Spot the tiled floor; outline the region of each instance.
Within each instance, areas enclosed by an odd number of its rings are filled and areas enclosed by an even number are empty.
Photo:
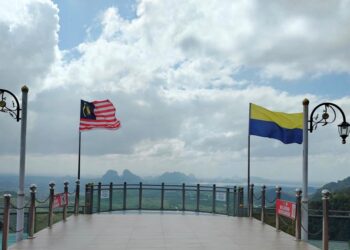
[[[107,249],[142,250],[172,249],[185,250],[205,249],[210,250],[242,249],[253,250],[316,250],[316,248],[303,242],[296,241],[293,237],[281,232],[276,232],[275,229],[254,219],[231,217],[220,215],[185,213],[139,212],[128,212],[124,213],[111,213],[88,215],[71,216],[66,223],[61,222],[54,225],[52,229],[46,229],[36,234],[36,238],[31,240],[25,240],[9,248],[13,250],[84,250],[103,250]]]

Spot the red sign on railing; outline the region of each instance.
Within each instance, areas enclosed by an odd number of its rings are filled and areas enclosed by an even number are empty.
[[[68,205],[68,194],[66,193],[61,193],[54,195],[54,197],[53,208],[62,207],[66,205]]]
[[[276,213],[283,216],[287,217],[294,220],[296,217],[296,203],[283,200],[279,199],[277,199],[276,202]]]

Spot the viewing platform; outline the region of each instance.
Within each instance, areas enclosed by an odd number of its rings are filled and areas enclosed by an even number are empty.
[[[298,241],[293,237],[255,219],[244,217],[234,217],[222,215],[188,212],[146,211],[126,211],[124,212],[114,212],[89,215],[70,216],[66,222],[60,222],[37,233],[34,239],[24,240],[10,247],[9,250],[54,250],[65,249],[76,250],[115,249],[132,250],[155,249],[173,250],[177,249],[186,250],[204,249],[211,250],[241,249],[250,250],[316,250],[319,249],[302,241]]]
[[[243,187],[219,187],[215,185],[157,184],[127,184],[85,184],[85,191],[79,199],[79,181],[73,193],[68,191],[68,182],[64,182],[64,193],[54,191],[55,184],[50,182],[49,197],[36,198],[36,187],[32,185],[29,199],[24,207],[17,208],[11,200],[11,195],[4,195],[4,205],[2,217],[2,250],[19,250],[70,249],[74,250],[85,249],[221,249],[255,249],[259,250],[290,249],[315,249],[332,250],[341,250],[348,249],[347,237],[347,226],[350,218],[345,211],[332,211],[329,215],[329,192],[322,192],[322,205],[325,210],[313,210],[309,217],[310,222],[308,229],[309,241],[301,240],[301,191],[297,189],[294,193],[282,192],[282,188],[262,186],[254,193],[254,186],[250,185],[248,201]],[[13,244],[13,238],[7,236],[16,232],[16,213],[17,209],[23,209],[26,217],[23,231],[26,239]],[[329,239],[333,240],[333,244],[329,249]],[[330,231],[328,226],[329,220],[332,226]]]

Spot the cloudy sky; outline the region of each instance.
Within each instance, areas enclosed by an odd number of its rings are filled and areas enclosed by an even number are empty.
[[[189,0],[164,1],[156,0],[54,0],[16,0],[0,2],[0,88],[5,88],[19,95],[22,84],[29,86],[29,105],[27,139],[27,174],[54,175],[77,175],[78,134],[80,99],[93,100],[110,99],[115,105],[123,127],[117,131],[96,130],[82,133],[82,176],[102,175],[109,168],[120,172],[126,168],[142,176],[156,175],[166,171],[179,171],[201,177],[246,177],[248,108],[250,102],[281,112],[302,112],[302,99],[309,98],[311,109],[322,101],[336,102],[350,116],[350,11],[350,1],[271,1],[267,3],[256,0],[241,1]],[[349,144],[342,145],[335,124],[319,128],[309,136],[309,182],[336,181],[350,175]],[[276,140],[251,137],[251,172],[253,176],[284,180],[301,180],[302,164],[302,146],[297,144],[285,145]],[[1,114],[1,130],[0,173],[18,173],[20,125],[7,114]]]

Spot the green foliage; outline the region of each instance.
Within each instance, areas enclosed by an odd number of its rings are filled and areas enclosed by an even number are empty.
[[[350,210],[350,188],[348,187],[340,189],[348,184],[349,178],[345,178],[338,186],[336,183],[332,183],[325,185],[329,188],[336,189],[331,195],[329,202],[330,217],[329,218],[329,228],[330,240],[348,241],[350,236],[350,212],[345,212]],[[315,232],[320,231],[322,227],[322,217],[320,216],[322,213],[322,200],[314,198],[310,201],[309,208],[318,211],[319,216],[310,214],[309,225],[309,232]],[[311,235],[310,238],[313,239],[321,239],[321,233],[316,235]]]
[[[331,182],[326,184],[316,191],[312,198],[311,197],[311,201],[317,201],[322,199],[322,195],[321,194],[322,190],[326,189],[331,192],[332,195],[341,194],[347,195],[349,198],[350,194],[350,177],[348,177],[344,179],[337,182]]]
[[[350,189],[348,188],[343,191],[334,193],[331,198],[330,201],[330,209],[333,210],[345,210],[349,211],[350,209]]]

